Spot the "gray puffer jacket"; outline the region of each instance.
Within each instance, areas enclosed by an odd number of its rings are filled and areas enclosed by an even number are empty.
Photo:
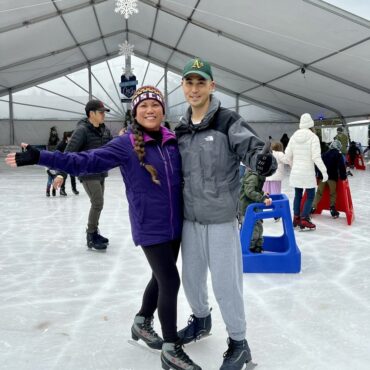
[[[182,160],[182,166],[184,182],[184,216],[186,220],[198,222],[202,224],[217,224],[233,221],[236,217],[238,209],[239,193],[239,166],[241,161],[250,168],[255,169],[257,156],[262,150],[264,143],[238,114],[228,109],[222,108],[218,99],[212,95],[209,109],[201,123],[194,125],[191,121],[191,107],[175,129]]]

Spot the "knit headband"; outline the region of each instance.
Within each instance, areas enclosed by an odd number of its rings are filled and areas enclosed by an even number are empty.
[[[163,113],[165,113],[164,97],[163,96],[160,90],[153,86],[144,86],[136,90],[136,91],[132,98],[131,109],[132,107],[132,114],[134,118],[136,115],[136,111],[137,107],[142,101],[150,99],[158,101],[161,105],[163,109]]]

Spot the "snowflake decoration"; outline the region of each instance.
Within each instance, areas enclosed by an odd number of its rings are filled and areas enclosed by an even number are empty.
[[[124,15],[124,18],[127,19],[133,14],[139,12],[137,8],[137,0],[116,0],[116,5],[115,12]]]
[[[126,39],[125,42],[121,44],[118,45],[119,49],[119,55],[130,56],[134,55],[133,48],[134,50],[134,45],[130,45]]]

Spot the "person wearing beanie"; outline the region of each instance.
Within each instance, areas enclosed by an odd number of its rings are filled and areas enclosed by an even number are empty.
[[[85,152],[67,153],[39,151],[27,144],[21,144],[27,150],[23,153],[10,153],[5,161],[12,166],[38,164],[61,170],[73,175],[86,175],[90,173],[102,173],[119,166],[125,186],[129,209],[129,215],[133,240],[136,245],[141,247],[151,269],[152,276],[143,294],[142,305],[135,317],[131,329],[131,335],[134,340],[143,340],[150,348],[161,350],[161,362],[163,368],[194,370],[202,370],[185,353],[177,333],[177,297],[180,284],[180,279],[176,264],[179,251],[183,219],[181,160],[176,137],[171,131],[161,125],[164,119],[165,107],[162,93],[154,86],[144,86],[136,91],[132,100],[133,123],[127,131],[100,148]],[[162,331],[162,339],[155,331],[153,325],[153,316],[157,309]]]
[[[347,180],[346,169],[345,165],[341,151],[341,142],[337,140],[333,140],[329,147],[328,151],[322,154],[322,158],[327,170],[328,175],[328,179],[326,182],[322,180],[323,177],[321,172],[316,168],[316,175],[319,180],[317,191],[312,205],[311,213],[314,213],[322,197],[325,187],[328,186],[330,194],[330,213],[333,218],[339,218],[339,213],[336,209],[335,205],[336,201],[336,192],[337,184],[338,180]]]
[[[299,128],[290,139],[285,152],[285,158],[290,163],[291,171],[289,180],[290,186],[294,187],[295,191],[293,206],[293,211],[294,215],[293,222],[294,227],[299,226],[300,230],[315,230],[316,226],[312,222],[310,218],[310,213],[315,195],[316,182],[315,169],[315,164],[322,173],[322,181],[325,182],[329,179],[325,165],[322,160],[319,138],[312,130],[314,126],[314,121],[309,113],[303,113],[300,119]],[[301,202],[304,189],[306,191],[307,197],[301,212]]]
[[[184,226],[182,236],[182,279],[184,290],[192,311],[188,325],[179,331],[179,335],[185,345],[209,334],[212,324],[210,308],[208,303],[207,276],[209,269],[211,276],[213,289],[228,333],[228,348],[224,355],[220,370],[241,370],[247,362],[251,362],[251,355],[246,336],[246,323],[244,307],[242,258],[237,217],[238,210],[239,178],[239,166],[241,162],[262,176],[269,176],[276,171],[276,162],[268,148],[264,148],[264,142],[256,135],[243,118],[231,110],[221,107],[221,103],[213,93],[215,86],[211,65],[200,58],[195,58],[188,61],[183,69],[182,87],[185,98],[189,104],[189,108],[175,129],[181,155],[184,180]]]

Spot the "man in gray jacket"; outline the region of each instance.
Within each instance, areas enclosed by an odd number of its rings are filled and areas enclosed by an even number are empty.
[[[106,128],[104,123],[105,117],[105,112],[111,111],[106,108],[102,102],[98,100],[91,100],[85,105],[86,118],[79,121],[67,146],[64,152],[79,152],[98,148],[109,142],[112,138],[110,130]],[[104,192],[105,178],[109,175],[106,173],[100,173],[80,176],[78,177],[90,199],[91,205],[89,213],[87,228],[87,244],[88,248],[96,250],[105,250],[109,242],[108,239],[99,234],[98,228],[100,215],[104,204]],[[64,173],[59,173],[54,183],[54,187],[60,187],[63,182]]]
[[[184,181],[184,222],[182,238],[182,281],[186,296],[193,312],[186,327],[178,333],[184,344],[208,335],[211,329],[211,316],[208,302],[207,281],[208,268],[210,270],[213,288],[228,334],[228,349],[225,354],[221,370],[240,370],[247,362],[251,361],[251,353],[246,339],[246,324],[243,297],[243,280],[242,257],[237,220],[239,193],[239,167],[240,161],[264,176],[270,176],[276,169],[276,163],[271,154],[262,154],[264,143],[237,113],[221,107],[219,101],[212,93],[215,87],[211,67],[206,61],[197,58],[189,61],[184,68],[183,73],[182,86],[185,97],[190,106],[187,112],[175,130],[178,139],[181,156]]]

